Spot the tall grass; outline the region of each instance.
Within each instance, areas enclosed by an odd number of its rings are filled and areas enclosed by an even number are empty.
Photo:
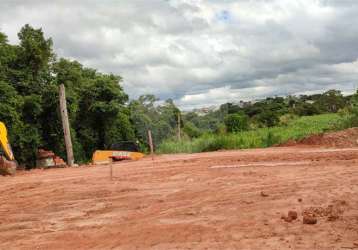
[[[165,141],[158,147],[157,152],[160,153],[190,153],[214,151],[222,149],[235,149],[258,148],[268,147],[277,144],[286,142],[291,139],[298,140],[313,134],[316,134],[335,129],[342,118],[336,114],[324,114],[321,115],[301,117],[288,123],[287,126],[280,126],[268,128],[262,128],[254,130],[230,134],[224,134],[220,135],[216,134],[207,134],[195,139],[185,139],[180,142],[176,140],[169,140]]]

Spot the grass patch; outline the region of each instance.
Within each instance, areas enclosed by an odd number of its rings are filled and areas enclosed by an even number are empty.
[[[336,129],[342,118],[337,114],[324,114],[321,115],[301,117],[295,120],[291,121],[285,126],[280,126],[268,128],[262,128],[254,130],[220,135],[216,134],[207,134],[195,139],[185,139],[180,142],[172,140],[167,140],[160,144],[157,150],[157,153],[192,153],[214,151],[222,149],[236,149],[259,148],[267,147],[286,142],[291,139],[298,140],[313,134],[316,134]]]

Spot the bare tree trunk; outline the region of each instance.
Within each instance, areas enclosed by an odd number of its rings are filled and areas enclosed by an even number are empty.
[[[148,141],[150,148],[150,153],[152,157],[153,160],[154,150],[152,138],[151,130],[148,130]]]
[[[178,125],[178,140],[181,141],[181,125],[180,112],[178,114],[178,123],[177,121]]]
[[[63,84],[61,84],[60,87],[59,95],[60,107],[62,121],[64,134],[65,143],[67,155],[67,163],[70,167],[74,165],[74,161],[73,150],[70,132],[70,127],[68,117],[67,107],[66,100],[65,92],[65,88]]]

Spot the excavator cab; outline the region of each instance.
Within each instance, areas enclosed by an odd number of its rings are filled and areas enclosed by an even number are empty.
[[[110,148],[110,150],[128,151],[133,152],[139,152],[139,148],[138,144],[132,141],[120,141],[122,142],[112,144]]]

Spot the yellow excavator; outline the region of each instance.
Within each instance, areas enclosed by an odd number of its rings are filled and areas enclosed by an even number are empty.
[[[0,122],[0,175],[14,175],[16,171],[17,164],[14,157],[8,138],[7,130],[5,124],[2,122]]]

